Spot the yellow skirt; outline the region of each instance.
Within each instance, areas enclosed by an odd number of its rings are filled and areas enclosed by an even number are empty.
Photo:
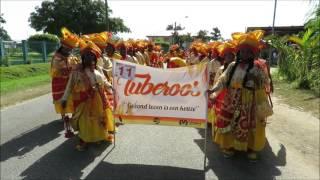
[[[217,130],[216,123],[216,119],[217,117],[215,111],[213,110],[211,115],[212,117],[212,125],[211,129],[212,133],[212,141],[214,142],[215,137]]]
[[[207,118],[208,122],[209,123],[213,123],[214,115],[214,108],[208,108],[208,120]]]
[[[106,130],[110,133],[114,133],[115,129],[115,125],[114,120],[113,113],[111,109],[112,108],[107,108],[105,112],[106,112],[105,119],[106,126]]]
[[[78,135],[83,141],[88,142],[96,142],[107,139],[108,132],[114,132],[114,128],[113,117],[112,112],[110,108],[103,109],[102,101],[99,94],[95,93],[94,97],[85,101],[85,102],[79,104],[73,116],[71,124],[74,130],[78,130],[79,131]]]
[[[256,124],[256,128],[254,132],[252,129],[249,133],[248,141],[246,142],[241,142],[234,138],[234,137],[231,132],[223,133],[219,133],[221,132],[217,131],[213,141],[218,144],[219,144],[220,148],[223,149],[228,149],[232,148],[239,151],[246,151],[250,149],[254,151],[260,151],[264,148],[266,141],[265,129],[265,125],[259,120]]]
[[[56,113],[60,114],[73,113],[74,113],[73,101],[72,96],[71,94],[67,100],[67,104],[65,109],[61,106],[61,102],[59,101],[54,101],[54,104]]]

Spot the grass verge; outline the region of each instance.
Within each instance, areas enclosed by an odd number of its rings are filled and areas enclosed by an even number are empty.
[[[314,92],[310,90],[302,89],[298,89],[297,83],[293,82],[291,83],[287,81],[277,73],[277,69],[276,68],[272,68],[272,76],[274,87],[274,95],[279,98],[282,103],[285,103],[293,107],[303,111],[312,113],[314,116],[319,118],[320,113],[319,111],[320,97]]]
[[[0,67],[0,72],[1,74],[0,79],[1,77],[1,82],[4,81],[16,80],[17,79],[29,77],[33,76],[44,75],[48,75],[49,71],[50,64],[48,63],[40,63],[36,64],[31,64],[17,65],[6,67]]]
[[[1,84],[0,87],[1,96],[10,93],[8,92],[13,93],[20,90],[24,90],[28,88],[48,84],[50,83],[50,78],[48,74],[44,75],[41,75],[28,77],[16,79],[8,81],[1,81],[0,84]]]
[[[50,83],[49,68],[50,64],[46,63],[38,63],[40,64],[20,65],[5,67],[0,67],[1,77],[0,85],[1,99],[1,108],[2,108],[8,105],[14,104],[18,102],[36,97],[50,92]]]

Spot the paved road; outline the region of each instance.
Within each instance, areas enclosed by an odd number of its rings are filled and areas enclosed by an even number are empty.
[[[67,140],[63,136],[63,124],[53,110],[50,96],[47,95],[1,110],[1,180],[14,179],[76,179],[126,179],[148,180],[157,179],[161,180],[168,179],[200,179],[314,179],[319,179],[319,154],[311,154],[318,151],[319,143],[315,137],[319,137],[319,120],[311,116],[307,118],[314,130],[306,131],[293,131],[301,134],[296,135],[306,144],[300,146],[293,133],[289,139],[286,133],[286,125],[273,122],[268,130],[268,143],[261,155],[261,160],[255,164],[247,161],[244,154],[238,154],[232,159],[224,159],[216,146],[211,141],[208,132],[207,151],[207,164],[203,172],[204,154],[204,143],[205,131],[192,128],[186,128],[159,126],[135,125],[125,125],[120,127],[116,139],[116,145],[105,144],[93,145],[85,152],[79,152],[74,149],[76,142],[75,138]],[[287,112],[283,108],[289,108],[275,102],[275,115],[272,120],[286,123],[286,118],[275,119],[279,117],[285,117]],[[295,113],[301,116],[306,116],[301,112],[292,109],[291,116]],[[312,147],[309,151],[306,147]]]

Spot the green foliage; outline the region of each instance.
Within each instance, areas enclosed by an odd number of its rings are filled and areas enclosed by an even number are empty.
[[[56,50],[56,46],[55,45],[59,43],[59,38],[55,35],[46,33],[44,34],[39,34],[33,35],[28,38],[28,45],[30,48],[30,49],[39,53],[42,53],[43,51],[43,47],[42,43],[43,41],[46,42],[46,51],[48,55]]]
[[[215,41],[222,40],[222,38],[220,30],[219,31],[218,27],[215,27],[211,30],[214,30],[210,33],[212,37],[211,36],[211,40]]]
[[[185,29],[180,25],[173,25],[171,24],[167,26],[166,30],[169,30],[167,31],[171,30],[175,31],[179,31]]]
[[[47,0],[42,2],[41,7],[36,7],[34,12],[31,13],[29,20],[31,27],[38,31],[42,30],[49,33],[59,35],[61,27],[65,26],[72,31],[78,34],[83,34],[99,32],[106,31],[106,13],[105,2],[100,0],[59,0],[49,1]],[[110,30],[115,33],[120,32],[130,32],[129,28],[125,26],[122,19],[113,17],[108,19]],[[109,8],[108,12],[108,16],[112,12]]]
[[[34,87],[45,84],[48,84],[50,81],[49,71],[50,65],[49,63],[41,63],[37,64],[23,65],[18,65],[7,67],[0,67],[1,74],[0,75],[0,90],[2,95],[4,95],[10,92],[14,92],[22,89],[26,89],[32,87]]]
[[[208,42],[210,40],[210,36],[208,36],[208,31],[206,30],[199,30],[199,32],[197,34],[196,38],[202,40],[204,42]]]
[[[201,39],[202,41],[207,42],[211,40],[215,41],[222,40],[221,33],[218,27],[214,27],[210,33],[206,30],[201,30],[198,32],[196,37],[197,39]]]
[[[6,30],[1,26],[0,27],[0,39],[7,40],[11,40],[11,39]],[[1,16],[3,16],[3,14],[0,14],[0,24],[2,24],[6,23],[5,19]]]
[[[320,70],[320,27],[319,29],[320,21],[320,14],[315,12],[316,16],[308,21],[308,22],[305,26],[306,31],[303,33],[301,33],[301,37],[297,36],[285,37],[281,37],[270,36],[269,38],[271,41],[271,45],[277,49],[279,53],[278,66],[279,64],[279,74],[283,76],[290,81],[296,81],[300,88],[311,89],[315,91],[318,95],[320,92],[320,78],[319,74]],[[318,6],[316,11],[319,12],[320,6]]]
[[[176,21],[174,24],[169,24],[166,29],[168,31],[173,31],[172,34],[173,38],[173,42],[171,43],[176,44],[180,44],[180,41],[182,40],[180,40],[178,31],[184,30],[184,26],[183,28],[180,24],[178,25],[176,25]]]
[[[193,39],[190,33],[186,33],[188,34],[180,35],[177,37],[177,42],[180,46],[185,43],[186,44],[190,44],[193,40]]]
[[[41,74],[41,75],[25,77],[18,79],[14,79],[10,81],[1,81],[0,83],[0,87],[1,95],[5,95],[8,93],[16,92],[17,91],[21,91],[25,90],[29,88],[33,88],[42,85],[49,84],[50,82],[50,76],[47,74]]]

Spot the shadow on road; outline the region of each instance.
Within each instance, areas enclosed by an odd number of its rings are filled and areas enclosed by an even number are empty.
[[[1,145],[1,162],[6,160],[12,157],[21,156],[22,156],[27,153],[32,151],[35,147],[44,145],[60,136],[59,132],[63,130],[63,124],[60,120],[55,120],[47,124],[43,125],[42,125],[22,134],[5,143]]]
[[[20,174],[21,178],[22,176],[24,180],[29,180],[40,179],[38,180],[48,179],[71,180],[71,179],[75,180],[79,179],[83,174],[83,170],[95,160],[99,156],[105,151],[110,144],[105,142],[100,144],[91,144],[86,151],[79,152],[74,148],[77,143],[77,138],[72,138],[67,140],[55,149],[50,152],[42,157]]]
[[[101,179],[124,180],[134,179],[135,180],[204,180],[205,178],[203,171],[194,169],[182,168],[167,166],[148,165],[132,164],[112,164],[105,162],[103,162],[89,174],[86,179],[90,180]]]
[[[286,166],[286,149],[281,143],[280,148],[277,154],[278,155],[274,154],[270,145],[267,141],[265,148],[260,154],[260,159],[258,162],[254,163],[248,161],[245,153],[241,152],[235,154],[235,156],[229,159],[224,158],[218,146],[212,142],[211,129],[208,129],[207,136],[207,157],[208,161],[205,170],[207,175],[209,171],[212,171],[218,179],[260,179],[273,180],[277,176],[281,175],[281,171],[276,166]],[[193,141],[204,151],[204,139],[198,139]],[[205,130],[200,129],[199,133],[203,138],[205,134]],[[208,180],[213,178],[207,178]]]

